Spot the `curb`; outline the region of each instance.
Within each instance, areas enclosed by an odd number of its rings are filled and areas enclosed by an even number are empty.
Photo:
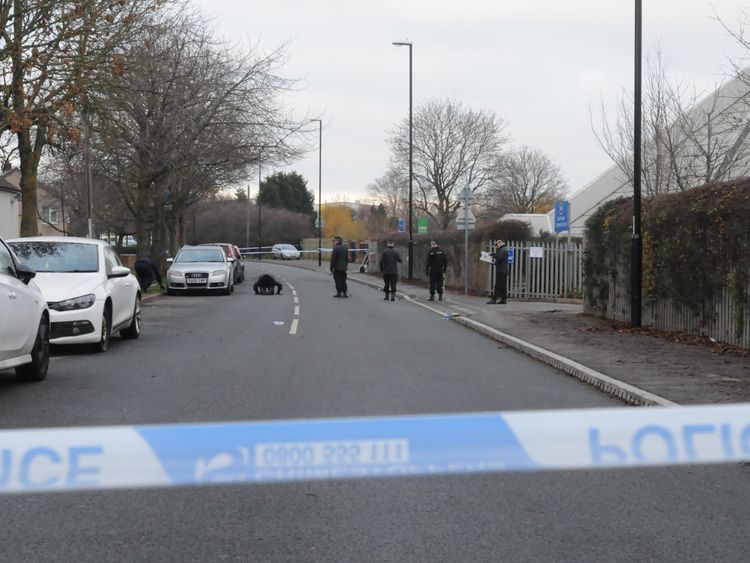
[[[563,372],[611,396],[617,397],[630,404],[640,406],[667,406],[671,407],[680,406],[679,404],[611,377],[570,359],[535,345],[464,316],[456,314],[449,314],[450,318],[464,326],[526,354],[537,360]],[[402,298],[412,303],[445,317],[446,313],[421,302],[402,292],[398,292]],[[354,282],[380,289],[380,285],[365,280],[349,278]]]

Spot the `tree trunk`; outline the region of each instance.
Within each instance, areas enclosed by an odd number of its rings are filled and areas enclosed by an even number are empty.
[[[26,129],[17,133],[21,175],[20,186],[22,193],[22,211],[20,231],[21,237],[38,236],[38,214],[37,181],[38,161],[37,150],[31,146],[30,130]]]

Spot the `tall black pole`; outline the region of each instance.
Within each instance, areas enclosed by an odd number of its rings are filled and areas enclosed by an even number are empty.
[[[319,184],[318,207],[318,232],[319,236],[318,259],[318,266],[321,267],[322,263],[322,224],[323,220],[322,217],[322,190],[321,186],[322,184],[321,180],[322,176],[322,119],[312,119],[313,122],[317,121],[319,124]]]
[[[409,193],[408,216],[409,229],[408,254],[408,280],[413,279],[413,249],[414,245],[413,234],[413,117],[412,104],[413,100],[412,49],[413,46],[411,42],[393,42],[393,45],[400,46],[409,46]]]
[[[409,136],[409,226],[408,261],[408,279],[413,280],[413,249],[414,245],[413,236],[413,130],[412,107],[412,44],[409,42]]]
[[[631,272],[631,326],[636,327],[641,327],[642,259],[641,212],[641,126],[642,119],[641,97],[642,25],[642,0],[635,0],[635,57],[634,66],[635,70],[634,83],[634,152],[633,175],[633,222]]]
[[[261,259],[262,255],[260,254],[261,250],[261,238],[262,234],[261,225],[261,164],[262,152],[259,148],[258,164],[259,170],[258,178],[259,182],[259,188],[257,200],[258,214],[258,259]]]

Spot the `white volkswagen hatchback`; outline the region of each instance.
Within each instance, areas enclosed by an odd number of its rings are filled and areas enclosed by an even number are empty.
[[[9,248],[0,240],[0,370],[14,367],[18,378],[25,381],[40,381],[46,378],[49,359],[49,312],[41,292],[32,280],[34,271],[16,260]]]
[[[7,241],[22,263],[26,264],[36,271],[36,281],[50,309],[51,325],[51,344],[91,344],[95,352],[107,351],[111,334],[118,330],[123,338],[139,338],[141,327],[140,288],[135,277],[128,268],[123,266],[118,256],[106,241],[71,237],[31,237]]]

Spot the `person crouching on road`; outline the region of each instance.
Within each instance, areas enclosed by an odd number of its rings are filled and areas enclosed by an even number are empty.
[[[429,278],[429,289],[430,295],[429,300],[434,302],[434,296],[437,291],[440,300],[443,301],[443,291],[444,275],[447,269],[447,255],[440,249],[439,244],[435,241],[430,242],[430,251],[427,258],[426,274]]]
[[[334,277],[337,294],[333,297],[340,298],[348,298],[347,276],[348,248],[343,243],[342,238],[337,236],[333,240],[334,246],[331,254],[330,265],[330,270]]]
[[[486,304],[506,304],[507,294],[508,258],[508,250],[504,240],[498,240],[496,243],[495,251],[489,255],[494,259],[495,271],[495,282],[493,295]]]
[[[164,288],[161,276],[159,269],[153,260],[147,256],[136,260],[134,267],[139,284],[142,292],[145,293],[155,280],[163,291]]]
[[[383,275],[384,283],[385,300],[389,300],[389,291],[391,301],[395,301],[395,297],[398,274],[398,263],[402,262],[399,252],[394,247],[396,243],[392,240],[388,240],[386,248],[381,255],[379,266]]]
[[[274,295],[274,287],[277,287],[276,295],[281,294],[283,285],[277,281],[274,277],[269,274],[263,274],[258,279],[253,286],[255,294]]]

